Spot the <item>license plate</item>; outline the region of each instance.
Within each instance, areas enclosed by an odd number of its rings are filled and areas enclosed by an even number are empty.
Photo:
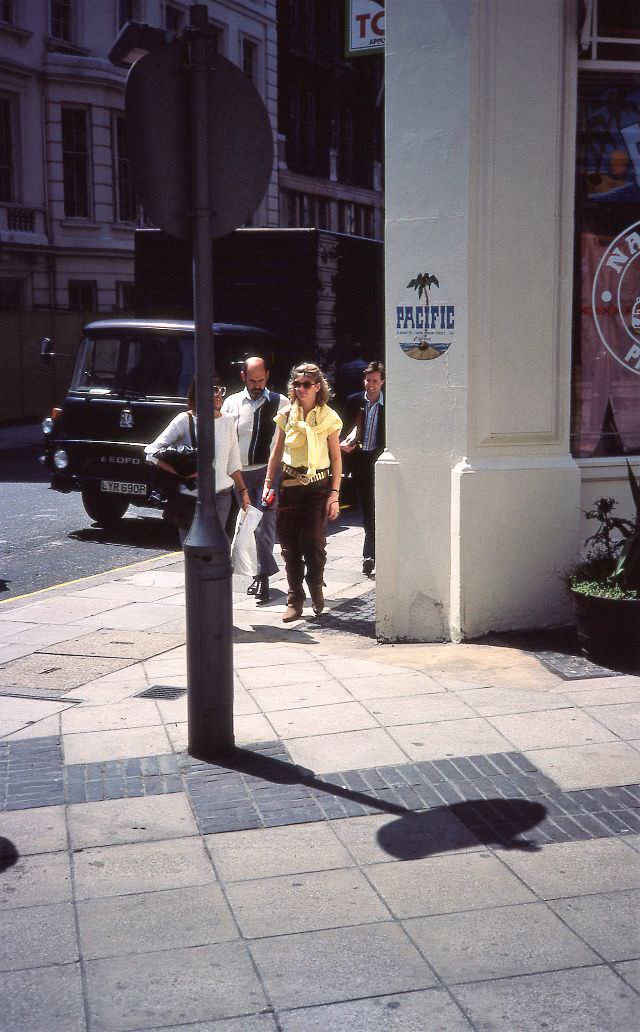
[[[146,485],[138,483],[114,481],[108,480],[101,480],[101,491],[107,493],[112,493],[125,495],[146,496],[147,490]]]

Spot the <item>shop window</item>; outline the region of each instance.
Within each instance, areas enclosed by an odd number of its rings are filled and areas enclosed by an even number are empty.
[[[258,45],[251,40],[244,38],[242,41],[242,50],[241,54],[242,66],[243,71],[256,87],[258,84]]]
[[[185,12],[183,9],[171,4],[166,4],[164,16],[165,27],[167,31],[176,35],[181,32],[185,24]]]
[[[591,61],[640,61],[640,5],[637,0],[591,0],[587,3],[583,0],[582,9],[582,22],[580,34],[580,59]]]
[[[119,0],[118,9],[118,24],[121,29],[127,22],[140,20],[140,6],[138,0]]]
[[[10,25],[14,24],[14,7],[13,0],[0,0],[0,22]]]
[[[68,283],[68,289],[69,309],[85,312],[94,312],[97,307],[97,285],[96,281],[90,280],[70,280]]]
[[[65,216],[75,218],[89,218],[89,155],[87,111],[83,108],[63,107],[61,112],[63,169],[64,209]]]
[[[116,220],[120,222],[135,222],[137,213],[136,206],[136,200],[131,165],[127,151],[125,116],[117,113],[114,117],[113,132],[113,149],[116,215]]]
[[[116,285],[118,310],[129,312],[133,312],[135,308],[135,286],[133,282],[125,281],[119,281]]]
[[[24,285],[23,280],[13,277],[0,277],[0,311],[17,311],[24,310]]]
[[[572,452],[579,457],[640,453],[640,77],[609,71],[605,73],[585,72],[579,85],[576,196],[576,255],[572,421]]]
[[[7,97],[0,97],[0,202],[10,202],[15,200],[14,167],[14,114],[12,101]]]
[[[69,42],[73,42],[73,0],[52,0],[51,5],[51,35],[57,39]]]

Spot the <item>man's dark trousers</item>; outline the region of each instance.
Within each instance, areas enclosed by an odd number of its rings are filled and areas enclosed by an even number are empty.
[[[353,462],[353,470],[358,498],[362,513],[364,533],[363,559],[375,559],[375,462],[381,453],[379,450],[367,451],[358,449],[351,454]]]

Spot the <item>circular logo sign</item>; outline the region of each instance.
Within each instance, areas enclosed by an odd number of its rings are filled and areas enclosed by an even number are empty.
[[[612,241],[600,260],[594,279],[592,291],[592,310],[596,329],[602,343],[615,360],[632,372],[640,375],[640,222],[636,222],[621,233]]]

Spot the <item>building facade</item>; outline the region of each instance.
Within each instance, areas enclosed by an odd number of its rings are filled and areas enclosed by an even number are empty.
[[[143,216],[137,206],[127,154],[124,115],[125,71],[111,65],[107,55],[122,26],[129,20],[142,21],[176,35],[188,22],[190,4],[165,0],[4,0],[0,5],[0,310],[73,309],[92,313],[131,308],[133,280],[133,231]],[[245,71],[265,101],[275,136],[277,131],[277,57],[275,0],[208,0],[209,20],[217,31],[218,50]],[[254,218],[257,225],[277,226],[279,222],[278,172],[275,152],[273,174],[267,193]]]
[[[429,0],[428,5],[390,0],[386,10],[386,70],[387,126],[386,169],[387,451],[377,466],[378,559],[377,566],[378,633],[383,640],[467,640],[494,630],[561,625],[572,620],[562,578],[591,530],[582,515],[596,497],[614,496],[622,516],[633,513],[626,477],[626,457],[640,470],[640,14],[637,4],[623,0]]]
[[[383,55],[374,53],[350,58],[345,57],[347,6],[344,0],[278,0],[279,164],[280,218],[282,227],[312,227],[382,240],[383,230]]]
[[[127,152],[124,109],[125,70],[112,66],[107,54],[126,21],[140,21],[178,35],[189,21],[188,0],[1,0],[0,5],[0,311],[67,310],[102,312],[131,309],[133,297],[133,231],[145,218],[137,204]],[[274,160],[270,187],[250,223],[257,226],[310,226],[381,238],[382,229],[381,148],[382,59],[346,61],[344,57],[344,5],[341,0],[280,2],[276,0],[208,0],[209,24],[216,29],[218,50],[247,73],[265,102],[273,128]]]

